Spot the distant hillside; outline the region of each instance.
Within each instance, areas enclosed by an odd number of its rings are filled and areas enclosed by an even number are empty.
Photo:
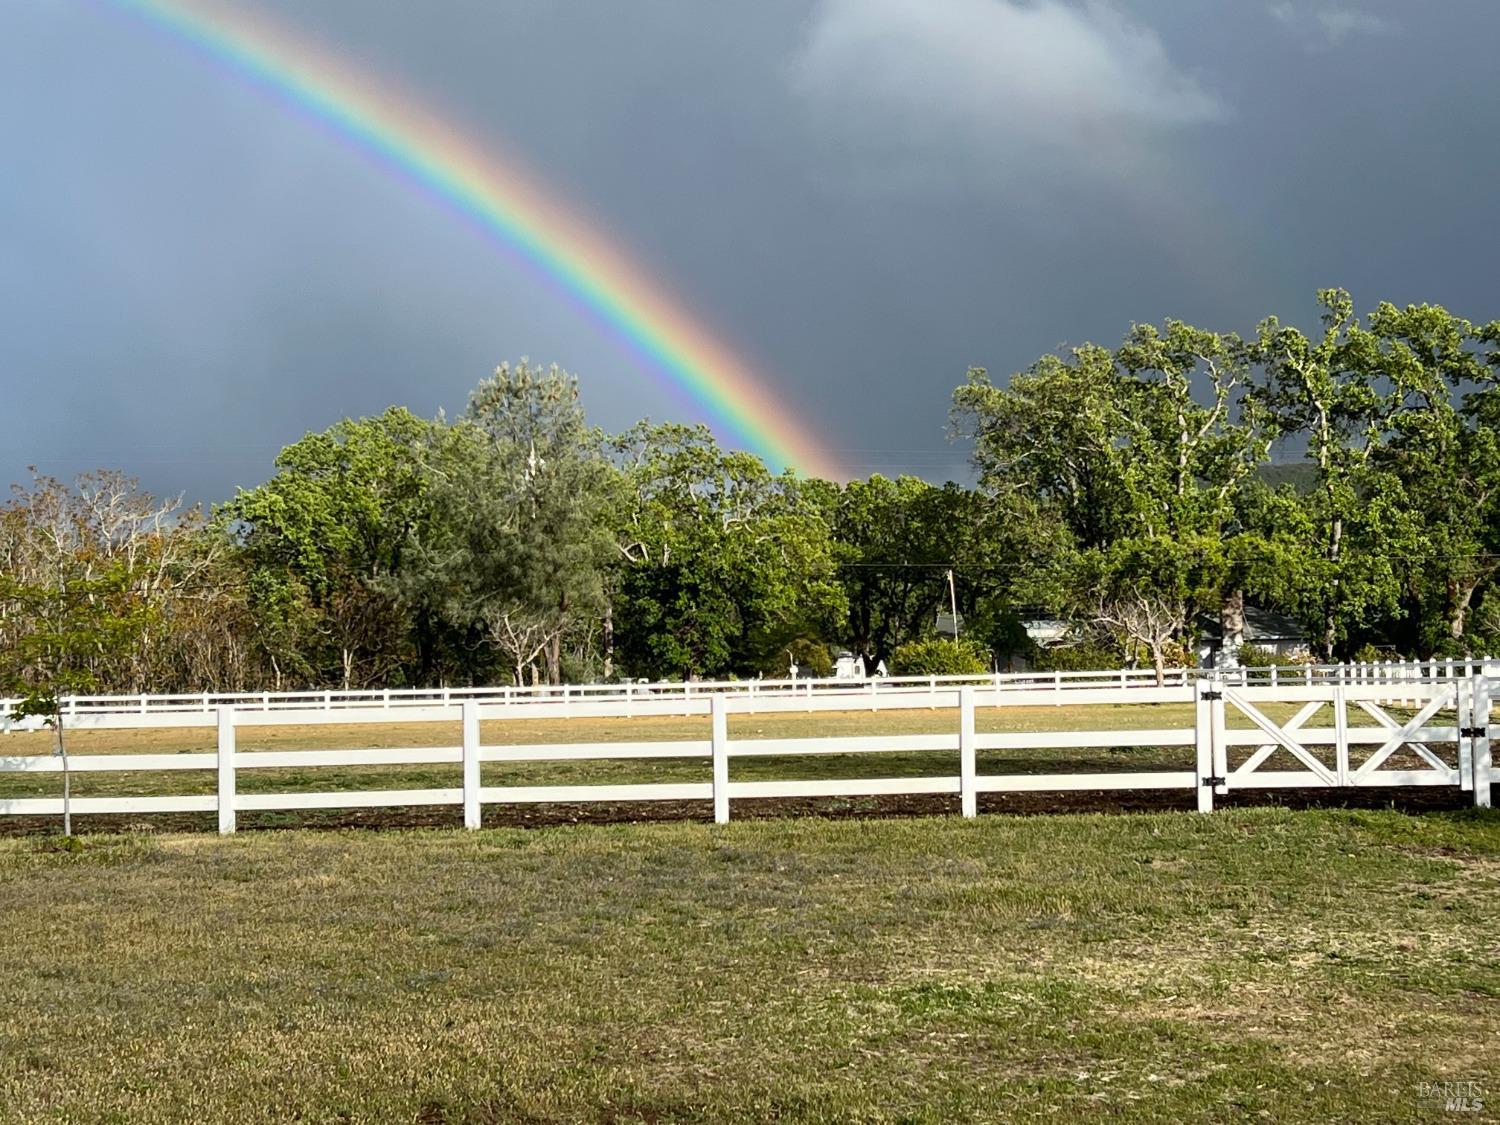
[[[1309,461],[1266,464],[1257,468],[1256,475],[1271,487],[1275,488],[1285,485],[1290,485],[1299,493],[1309,493],[1316,484],[1316,466]]]

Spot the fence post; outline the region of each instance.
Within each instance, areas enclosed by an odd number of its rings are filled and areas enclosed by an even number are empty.
[[[1213,812],[1214,787],[1207,781],[1213,774],[1212,722],[1207,694],[1211,689],[1211,682],[1205,678],[1193,681],[1192,688],[1195,711],[1195,776],[1197,791],[1197,808],[1200,813]]]
[[[1471,719],[1474,690],[1472,681],[1459,681],[1453,685],[1456,725],[1459,732],[1457,745],[1458,757],[1458,769],[1461,791],[1472,791],[1474,778],[1473,761],[1473,740],[1466,736],[1464,731],[1472,725]]]
[[[236,790],[235,771],[236,737],[234,718],[234,708],[221,706],[217,711],[217,794],[218,830],[221,835],[233,834],[236,829],[235,794]]]
[[[961,812],[963,817],[974,818],[977,814],[975,709],[974,688],[965,686],[959,689],[959,735]]]
[[[1473,680],[1471,711],[1471,721],[1475,730],[1479,732],[1473,740],[1471,753],[1473,786],[1473,801],[1476,808],[1491,808],[1492,747],[1488,734],[1491,706],[1491,680],[1486,674],[1479,674]],[[1491,666],[1481,664],[1481,673],[1491,672]]]
[[[1227,794],[1227,783],[1228,767],[1227,762],[1226,707],[1224,697],[1225,683],[1218,672],[1212,674],[1211,690],[1215,697],[1210,700],[1210,714],[1213,776],[1221,780],[1213,789],[1218,796]]]
[[[726,699],[721,694],[714,694],[710,699],[712,770],[712,788],[715,824],[726,824],[729,820],[728,737]]]
[[[465,829],[474,830],[481,827],[480,787],[481,783],[479,704],[473,700],[465,700],[462,704],[462,768],[463,820]]]
[[[1333,691],[1333,704],[1335,739],[1335,767],[1337,783],[1341,787],[1350,785],[1349,764],[1350,748],[1348,734],[1346,687],[1342,684],[1335,684]]]

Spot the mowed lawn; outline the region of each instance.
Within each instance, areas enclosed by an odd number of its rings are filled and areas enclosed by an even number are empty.
[[[956,732],[956,710],[875,711],[731,715],[730,739],[881,736]],[[952,776],[959,770],[955,751],[732,758],[732,780]],[[486,763],[482,772],[484,785],[606,784],[709,781],[711,768],[706,757],[653,759]],[[1192,728],[1193,707],[1176,703],[1102,706],[1016,706],[979,708],[975,724],[980,732]],[[482,741],[493,746],[551,743],[705,740],[710,736],[707,717],[526,720],[483,723]],[[455,746],[462,740],[458,723],[394,723],[387,724],[243,727],[236,736],[240,751],[376,747]],[[1191,770],[1195,756],[1191,746],[1125,748],[1026,748],[978,753],[978,770],[985,774]],[[455,787],[461,783],[459,766],[413,766],[240,770],[236,787],[248,793]],[[74,731],[67,736],[73,754],[212,752],[216,737],[211,727],[131,731]],[[214,792],[213,771],[79,773],[72,789],[77,796],[198,794]],[[61,795],[60,773],[0,774],[0,798]],[[50,753],[50,733],[0,736],[0,757]],[[1266,707],[1271,718],[1284,721],[1297,709],[1287,704]],[[1266,768],[1300,768],[1283,751]],[[1351,709],[1350,725],[1371,725],[1375,720]],[[1230,763],[1247,758],[1251,748],[1236,748]],[[1231,727],[1249,726],[1245,717],[1231,714]],[[1309,725],[1332,725],[1326,710]]]
[[[1452,1121],[1433,1084],[1474,1083],[1492,1120],[1500,1092],[1500,816],[1242,808],[1213,814],[753,821],[720,827],[692,822],[490,831],[281,832],[87,837],[77,854],[38,838],[0,840],[4,1004],[0,1011],[0,1120],[506,1122],[1141,1120]]]

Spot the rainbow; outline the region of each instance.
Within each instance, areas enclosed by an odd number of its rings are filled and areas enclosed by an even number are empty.
[[[772,464],[840,480],[844,471],[764,380],[634,266],[613,244],[577,216],[560,207],[523,174],[517,161],[500,158],[385,81],[377,82],[350,69],[301,37],[258,16],[192,0],[105,0],[187,43],[326,125],[411,182],[466,215],[547,278],[620,340],[674,391],[687,397],[711,422]]]

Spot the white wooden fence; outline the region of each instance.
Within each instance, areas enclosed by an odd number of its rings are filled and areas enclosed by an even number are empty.
[[[863,702],[873,710],[945,709],[953,713],[952,733],[784,739],[729,739],[731,713],[848,710],[849,698],[835,693],[775,697],[712,693],[690,699],[589,701],[590,713],[625,717],[646,713],[707,715],[709,738],[699,740],[486,746],[481,739],[481,722],[562,715],[563,701],[404,706],[400,722],[461,722],[461,744],[420,748],[238,751],[235,736],[241,728],[311,724],[375,724],[393,721],[384,706],[300,711],[249,709],[220,705],[209,712],[163,714],[79,713],[75,726],[96,729],[165,725],[216,727],[217,749],[211,753],[70,755],[70,770],[77,774],[107,771],[215,771],[216,793],[196,796],[81,797],[70,800],[74,815],[216,811],[220,832],[233,832],[238,811],[461,805],[465,827],[478,828],[484,804],[711,800],[715,821],[727,822],[734,799],[931,794],[956,796],[963,816],[975,816],[980,793],[1135,790],[1196,791],[1198,810],[1212,811],[1215,796],[1239,789],[1297,787],[1448,786],[1471,792],[1474,805],[1488,808],[1493,780],[1491,702],[1500,680],[1500,666],[1490,673],[1403,683],[1398,694],[1411,710],[1396,707],[1389,684],[1361,684],[1340,679],[1269,683],[1209,676],[1170,686],[1080,687],[1068,692],[1069,705],[1192,704],[1193,722],[1158,728],[986,733],[975,730],[977,709],[1034,704],[1037,699],[1003,685],[968,685],[874,695]],[[730,761],[737,758],[894,752],[956,755],[956,775],[812,780],[730,780]],[[614,759],[710,759],[710,781],[682,783],[485,786],[481,765]],[[458,788],[241,794],[236,783],[241,770],[378,766],[461,766]],[[1054,749],[1063,765],[1069,748],[1182,747],[1183,769],[1146,772],[978,773],[981,751]],[[0,814],[58,816],[64,811],[61,797],[0,799]],[[0,773],[58,773],[64,766],[57,756],[0,756]],[[1278,722],[1267,715],[1268,705],[1294,705],[1295,713]],[[1266,769],[1279,750],[1290,756],[1296,769]],[[1372,721],[1350,724],[1354,711]]]
[[[923,695],[966,687],[1004,691],[1050,694],[1057,703],[1074,699],[1076,691],[1106,688],[1157,688],[1156,675],[1150,667],[1091,671],[1004,673],[976,676],[924,676],[845,679],[749,680],[445,688],[69,696],[62,701],[66,725],[99,716],[139,716],[148,720],[140,726],[195,725],[224,706],[239,712],[393,710],[456,706],[468,701],[489,705],[540,705],[551,715],[694,714],[703,698],[720,694],[740,701],[737,709],[748,713],[781,710],[781,701],[839,698],[855,708],[892,695]],[[1398,689],[1470,679],[1485,666],[1485,660],[1317,665],[1289,665],[1225,670],[1217,673],[1229,683],[1244,686],[1309,686],[1336,683],[1390,688],[1390,698],[1416,701],[1421,695]],[[0,699],[0,732],[38,728],[40,720],[11,720],[15,700]],[[1200,669],[1169,669],[1166,684],[1185,688],[1204,674]]]

